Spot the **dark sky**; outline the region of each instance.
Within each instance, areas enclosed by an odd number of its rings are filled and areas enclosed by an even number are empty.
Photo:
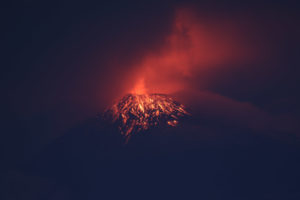
[[[202,143],[214,141],[214,148],[219,148],[217,143],[247,143],[248,136],[256,143],[255,135],[289,145],[283,152],[290,152],[289,146],[299,151],[299,121],[300,115],[299,98],[299,34],[299,7],[295,1],[184,1],[127,1],[95,2],[91,3],[75,1],[69,2],[18,1],[4,5],[0,17],[5,20],[1,26],[3,57],[1,71],[1,84],[3,107],[2,118],[1,145],[4,178],[17,187],[16,195],[27,196],[18,187],[27,181],[36,186],[43,178],[23,174],[18,167],[37,155],[76,125],[84,123],[106,107],[115,99],[128,92],[142,76],[145,80],[146,86],[151,92],[162,92],[172,94],[188,107],[193,115],[192,125],[188,125],[191,135],[183,138],[197,146],[197,140]],[[52,188],[56,185],[47,179],[45,184],[38,190],[43,191]],[[225,154],[231,159],[236,158],[234,152],[229,151]],[[280,153],[280,148],[273,144],[272,149]],[[217,160],[221,155],[209,154]],[[291,199],[300,194],[291,193]],[[231,166],[223,163],[229,171]],[[282,153],[280,159],[286,157]],[[66,147],[71,144],[66,141]],[[252,156],[257,154],[247,152]],[[250,162],[260,162],[254,159]],[[284,166],[285,171],[290,167]],[[11,199],[14,194],[6,198]],[[270,165],[266,162],[265,167]]]

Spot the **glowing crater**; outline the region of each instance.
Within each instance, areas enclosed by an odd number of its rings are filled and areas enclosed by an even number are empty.
[[[127,142],[132,135],[137,133],[141,131],[148,130],[149,128],[158,126],[163,124],[171,126],[176,126],[181,118],[188,114],[183,105],[175,101],[170,97],[166,95],[160,94],[128,94],[122,98],[122,99],[106,110],[104,116],[109,119],[118,126],[121,133],[125,138]]]

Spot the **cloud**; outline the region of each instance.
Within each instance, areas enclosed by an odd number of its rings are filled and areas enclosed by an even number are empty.
[[[214,121],[216,123],[221,123],[226,124],[233,127],[239,127],[253,130],[255,132],[275,132],[288,133],[299,134],[299,130],[298,119],[294,117],[287,115],[277,115],[271,114],[256,106],[248,102],[240,102],[236,100],[226,97],[222,96],[218,94],[206,91],[188,90],[183,92],[176,94],[177,98],[189,106],[192,114],[195,118],[210,120]]]
[[[264,59],[267,55],[260,42],[253,42],[256,36],[244,29],[246,28],[254,30],[255,28],[245,16],[239,16],[245,18],[241,26],[241,19],[228,16],[220,19],[206,13],[199,15],[194,9],[177,9],[171,29],[170,34],[165,37],[164,43],[158,48],[145,54],[133,70],[136,77],[136,82],[139,83],[142,78],[145,82],[145,86],[149,93],[171,93],[189,87],[192,79],[201,79],[202,82],[211,82],[214,77],[214,74],[218,74],[220,70],[231,70],[231,66],[235,66],[241,64],[257,62]],[[131,75],[130,80],[133,80]]]

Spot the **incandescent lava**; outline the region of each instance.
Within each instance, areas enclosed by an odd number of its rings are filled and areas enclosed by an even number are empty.
[[[125,137],[125,141],[128,142],[128,141],[132,135],[145,130],[162,125],[176,126],[181,118],[185,116],[189,115],[184,106],[171,98],[170,96],[162,94],[129,94],[124,96],[121,100],[117,102],[105,111],[104,116],[105,119],[109,119],[113,123],[117,125],[121,133]]]

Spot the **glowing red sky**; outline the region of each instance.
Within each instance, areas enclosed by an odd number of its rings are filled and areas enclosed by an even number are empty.
[[[161,47],[144,55],[141,61],[134,69],[137,77],[133,87],[133,92],[168,93],[173,93],[182,90],[188,86],[190,79],[195,78],[195,76],[199,76],[204,79],[207,71],[215,71],[217,74],[219,68],[224,66],[235,65],[239,63],[251,62],[253,59],[257,60],[262,50],[249,41],[253,38],[244,32],[243,25],[240,25],[236,19],[231,19],[225,18],[220,20],[198,16],[194,13],[192,9],[178,9],[175,16],[171,32],[166,38]]]

